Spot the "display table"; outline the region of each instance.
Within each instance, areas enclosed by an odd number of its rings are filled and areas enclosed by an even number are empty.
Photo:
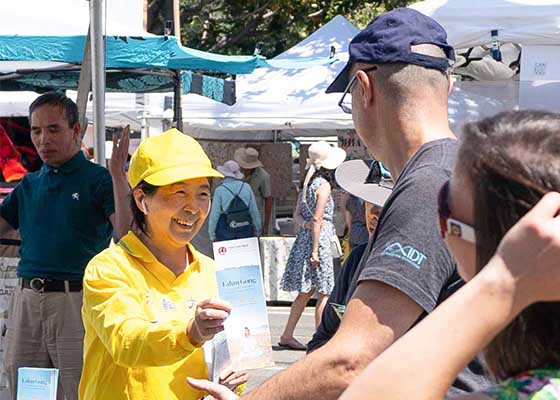
[[[264,289],[266,301],[285,301],[292,302],[295,298],[298,292],[285,292],[280,289],[280,284],[281,280],[291,248],[295,240],[295,237],[259,237],[264,285]]]

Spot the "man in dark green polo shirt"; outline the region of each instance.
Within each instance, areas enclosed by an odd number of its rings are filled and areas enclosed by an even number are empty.
[[[116,215],[114,193],[125,197],[116,199],[120,209],[128,193],[123,159],[128,148],[127,138],[113,156],[112,164],[113,178],[108,170],[87,160],[80,150],[80,128],[76,104],[62,93],[51,92],[37,98],[30,106],[31,139],[44,165],[38,172],[28,174],[0,206],[0,235],[11,229],[19,229],[22,242],[20,249],[20,260],[17,270],[19,280],[11,299],[8,314],[4,362],[12,398],[16,398],[17,372],[19,367],[54,367],[60,370],[58,398],[76,399],[82,364],[83,325],[81,320],[82,280],[85,267],[91,258],[109,245],[114,227],[116,239],[127,232],[131,219],[127,214]]]

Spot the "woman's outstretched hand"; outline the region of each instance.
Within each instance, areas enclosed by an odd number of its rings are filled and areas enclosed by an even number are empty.
[[[230,313],[232,308],[230,304],[224,301],[217,299],[207,299],[197,304],[194,318],[189,325],[187,329],[187,333],[194,345],[199,345],[212,338],[224,329],[223,325]]]

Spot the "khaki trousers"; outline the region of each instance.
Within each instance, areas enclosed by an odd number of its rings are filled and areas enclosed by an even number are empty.
[[[59,368],[59,381],[57,399],[77,400],[83,361],[83,344],[84,330],[81,316],[82,292],[58,292],[38,293],[30,289],[23,289],[19,286],[14,290],[9,304],[6,336],[5,341],[4,367],[7,375],[11,399],[15,400],[17,391],[17,373],[19,367]]]

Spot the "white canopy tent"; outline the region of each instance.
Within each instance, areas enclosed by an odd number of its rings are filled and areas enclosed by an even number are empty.
[[[430,16],[440,23],[447,31],[449,43],[457,49],[463,49],[491,43],[491,30],[498,30],[498,37],[501,42],[508,43],[517,43],[523,45],[560,45],[560,1],[556,0],[426,0],[414,4],[410,6],[426,15]]]
[[[336,135],[336,129],[349,129],[353,127],[351,116],[343,113],[337,105],[339,94],[325,94],[326,88],[345,64],[347,57],[348,44],[359,30],[342,16],[337,16],[297,45],[275,58],[280,59],[291,57],[328,57],[333,46],[339,60],[327,66],[317,66],[298,70],[261,68],[251,74],[237,77],[236,83],[237,101],[232,107],[190,94],[183,97],[184,130],[199,138],[211,139],[272,141],[275,137],[314,136]],[[163,110],[153,106],[151,113],[156,120],[163,118]],[[156,95],[151,95],[151,104],[159,103],[159,107],[163,107],[163,101],[154,99]]]
[[[426,0],[409,6],[439,21],[448,33],[448,41],[460,53],[470,48],[475,48],[473,54],[481,56],[488,53],[492,45],[492,31],[497,29],[497,38],[501,46],[504,61],[506,65],[516,59],[521,48],[521,74],[508,79],[496,82],[484,81],[469,81],[457,82],[454,94],[468,95],[470,99],[462,104],[454,104],[453,95],[450,101],[450,118],[452,125],[491,115],[503,110],[520,109],[539,109],[560,112],[560,72],[557,67],[560,61],[560,0]],[[453,115],[454,109],[460,114],[458,119]],[[486,55],[485,62],[492,56]],[[498,62],[491,60],[489,64]]]
[[[252,140],[263,141],[308,136],[333,136],[338,129],[353,129],[351,116],[343,113],[337,104],[341,94],[325,94],[325,90],[345,64],[347,58],[348,44],[359,30],[341,16],[337,16],[323,27],[295,46],[278,56],[278,59],[291,56],[325,56],[329,54],[331,46],[335,46],[338,57],[342,59],[329,66],[321,66],[299,71],[260,69],[249,75],[237,77],[237,103],[231,107],[213,102],[196,95],[188,95],[183,97],[183,110],[185,131],[201,139],[240,141]],[[489,116],[501,111],[516,108],[518,104],[518,87],[508,87],[502,83],[480,84],[476,82],[458,82],[455,86],[449,101],[449,113],[451,126],[458,131],[465,122]],[[162,118],[163,99],[150,95],[151,113],[157,121]],[[150,134],[156,134],[151,127]],[[155,120],[151,125],[157,125]]]
[[[0,35],[26,35],[49,36],[83,35],[87,34],[90,19],[89,14],[89,2],[82,0],[59,0],[55,2],[40,0],[19,0],[17,1],[4,1],[2,5],[2,12],[0,16]],[[106,8],[106,31],[108,35],[142,36],[146,34],[143,27],[143,0],[105,0]]]

